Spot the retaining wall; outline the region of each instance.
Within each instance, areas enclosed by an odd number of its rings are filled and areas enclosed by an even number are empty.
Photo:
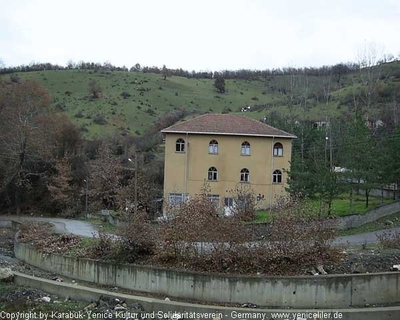
[[[145,292],[163,294],[170,297],[177,297],[192,300],[219,303],[227,302],[232,303],[253,303],[259,306],[282,308],[338,308],[400,303],[400,272],[368,274],[290,277],[262,277],[217,275],[188,272],[181,272],[167,269],[128,265],[117,265],[89,259],[80,259],[54,254],[44,254],[27,244],[15,242],[14,250],[17,258],[31,265],[74,279]]]
[[[14,281],[19,285],[36,288],[63,297],[73,297],[78,300],[94,301],[104,296],[125,300],[127,304],[138,303],[146,310],[146,316],[149,315],[148,319],[163,319],[165,315],[169,315],[169,319],[173,313],[180,313],[189,312],[198,314],[198,319],[211,318],[218,320],[227,320],[268,319],[304,319],[301,314],[307,313],[306,319],[316,319],[319,314],[318,319],[366,320],[387,320],[400,319],[400,307],[396,306],[386,307],[353,308],[332,310],[331,308],[327,309],[263,309],[240,308],[210,305],[185,303],[185,302],[168,301],[139,296],[134,296],[106,291],[99,289],[86,287],[74,284],[62,283],[21,274],[16,271]]]
[[[370,210],[363,214],[358,214],[346,216],[341,217],[336,220],[338,229],[343,229],[359,227],[360,226],[377,220],[400,211],[400,201],[396,201],[388,204],[384,204],[374,208]]]

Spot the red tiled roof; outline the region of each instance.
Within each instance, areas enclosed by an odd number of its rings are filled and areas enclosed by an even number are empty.
[[[204,115],[188,120],[179,123],[171,126],[161,131],[163,133],[187,133],[206,134],[229,135],[260,136],[288,138],[296,138],[296,136],[268,125],[256,120],[242,116],[230,114],[204,114]]]

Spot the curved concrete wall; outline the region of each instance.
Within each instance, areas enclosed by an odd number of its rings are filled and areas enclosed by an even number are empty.
[[[374,274],[290,277],[252,277],[204,274],[189,272],[180,272],[166,269],[129,265],[116,265],[94,260],[76,258],[53,254],[44,254],[27,244],[15,242],[15,257],[29,264],[73,279],[80,280],[145,292],[151,292],[193,300],[213,302],[245,303],[249,302],[261,306],[283,308],[340,308],[379,304],[400,303],[400,272]]]
[[[86,287],[74,284],[62,283],[54,281],[26,275],[16,272],[14,276],[14,282],[19,285],[35,288],[63,297],[72,297],[76,300],[95,301],[104,296],[121,299],[129,304],[138,303],[146,310],[146,315],[156,315],[152,319],[162,319],[166,315],[177,312],[178,313],[191,312],[199,314],[198,319],[204,319],[208,318],[229,320],[262,319],[316,319],[319,314],[318,319],[366,320],[387,320],[400,319],[400,307],[393,306],[373,308],[345,308],[336,310],[328,309],[281,309],[241,308],[199,304],[192,304],[184,302],[167,301],[163,300],[140,296],[135,296],[106,291],[99,289]],[[307,312],[306,316],[300,316]],[[142,319],[150,319],[149,317]]]

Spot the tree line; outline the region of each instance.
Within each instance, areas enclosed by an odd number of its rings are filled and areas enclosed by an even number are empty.
[[[312,67],[299,68],[289,67],[260,70],[245,69],[233,70],[211,71],[191,71],[180,68],[176,69],[172,68],[152,66],[143,66],[137,63],[130,68],[123,66],[116,66],[108,62],[101,63],[95,62],[88,62],[82,61],[78,62],[68,61],[66,66],[49,63],[33,62],[28,65],[12,66],[7,66],[0,63],[0,74],[5,74],[23,72],[42,71],[51,70],[55,71],[60,70],[79,70],[112,71],[138,72],[160,74],[165,77],[170,76],[179,76],[188,78],[205,79],[213,79],[219,77],[226,79],[233,79],[252,80],[263,79],[270,76],[297,75],[306,73],[311,76],[323,76],[332,73],[340,77],[358,70],[359,66],[357,63],[340,63],[332,66]]]

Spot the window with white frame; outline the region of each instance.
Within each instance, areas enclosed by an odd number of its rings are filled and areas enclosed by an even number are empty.
[[[230,197],[225,197],[224,200],[224,206],[227,207],[234,207],[234,198]]]
[[[249,182],[250,180],[250,174],[248,169],[247,168],[243,168],[240,172],[240,181],[243,182]]]
[[[273,183],[282,183],[282,172],[279,170],[275,170],[273,173]]]
[[[241,155],[250,155],[250,143],[246,141],[242,143],[241,148]]]
[[[185,152],[185,141],[182,139],[180,138],[176,140],[176,152]]]
[[[283,145],[280,143],[275,143],[274,146],[273,151],[273,155],[276,156],[283,156]]]
[[[212,154],[218,154],[218,142],[216,140],[212,140],[211,142],[210,140],[209,147],[209,153]]]
[[[214,167],[210,167],[208,171],[208,180],[211,181],[217,181],[218,179],[218,172],[216,168]]]
[[[187,201],[189,197],[188,198],[188,194],[180,193],[170,193],[169,196],[169,204],[173,206],[178,206]]]

